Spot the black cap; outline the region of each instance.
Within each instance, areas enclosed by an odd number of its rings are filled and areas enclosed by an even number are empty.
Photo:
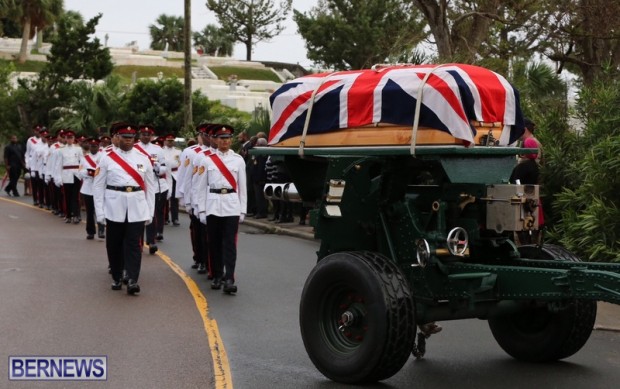
[[[234,128],[232,126],[228,125],[218,125],[218,126],[212,129],[213,133],[213,136],[217,138],[231,138],[234,132]]]

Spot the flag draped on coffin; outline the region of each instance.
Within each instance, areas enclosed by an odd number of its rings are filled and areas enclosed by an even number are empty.
[[[298,78],[286,83],[271,95],[270,100],[273,113],[268,144],[275,144],[288,138],[301,135],[311,106],[311,115],[307,131],[308,135],[324,133],[343,129],[381,123],[396,125],[413,125],[419,87],[424,87],[420,113],[419,126],[433,128],[445,131],[468,144],[473,144],[476,131],[471,122],[502,123],[503,127],[500,143],[505,145],[515,142],[523,132],[523,120],[519,102],[519,94],[504,77],[487,69],[471,65],[457,64],[441,65],[392,66],[373,69],[317,74]],[[428,72],[432,72],[424,85],[423,81]]]

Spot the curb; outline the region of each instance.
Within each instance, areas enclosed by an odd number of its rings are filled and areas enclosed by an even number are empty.
[[[283,227],[275,226],[269,223],[266,223],[253,220],[248,220],[247,217],[243,224],[256,228],[263,230],[266,233],[273,234],[277,234],[291,236],[303,239],[312,240],[316,240],[313,233],[301,231],[298,231]]]

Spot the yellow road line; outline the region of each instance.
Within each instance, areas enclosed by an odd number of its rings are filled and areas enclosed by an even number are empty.
[[[232,378],[227,355],[219,331],[216,321],[208,317],[208,304],[206,299],[193,279],[189,276],[169,257],[160,251],[156,253],[175,273],[179,275],[186,285],[194,299],[195,303],[204,323],[205,332],[206,332],[211,352],[214,367],[215,389],[233,389]]]
[[[216,320],[208,318],[208,304],[206,299],[193,279],[189,276],[168,256],[159,250],[156,254],[184,281],[194,300],[200,315],[203,321],[209,344],[213,362],[214,369],[215,389],[233,389],[231,371],[223,341],[220,335]],[[13,200],[8,198],[0,197],[1,200],[43,211],[47,211],[36,206]]]

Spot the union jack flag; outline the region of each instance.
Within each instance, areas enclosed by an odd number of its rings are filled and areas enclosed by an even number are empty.
[[[499,143],[504,145],[514,143],[523,134],[523,119],[519,103],[519,93],[504,77],[487,69],[471,65],[457,64],[440,65],[392,66],[374,69],[317,74],[301,77],[286,83],[270,96],[270,101],[273,113],[268,144],[275,144],[288,138],[301,135],[307,116],[310,112],[308,134],[316,134],[334,131],[340,129],[379,123],[387,123],[395,125],[413,125],[419,87],[424,89],[420,113],[419,126],[443,130],[466,143],[473,144],[476,131],[471,121],[494,123],[501,122],[504,127]],[[431,73],[425,84],[423,81],[429,72]]]

